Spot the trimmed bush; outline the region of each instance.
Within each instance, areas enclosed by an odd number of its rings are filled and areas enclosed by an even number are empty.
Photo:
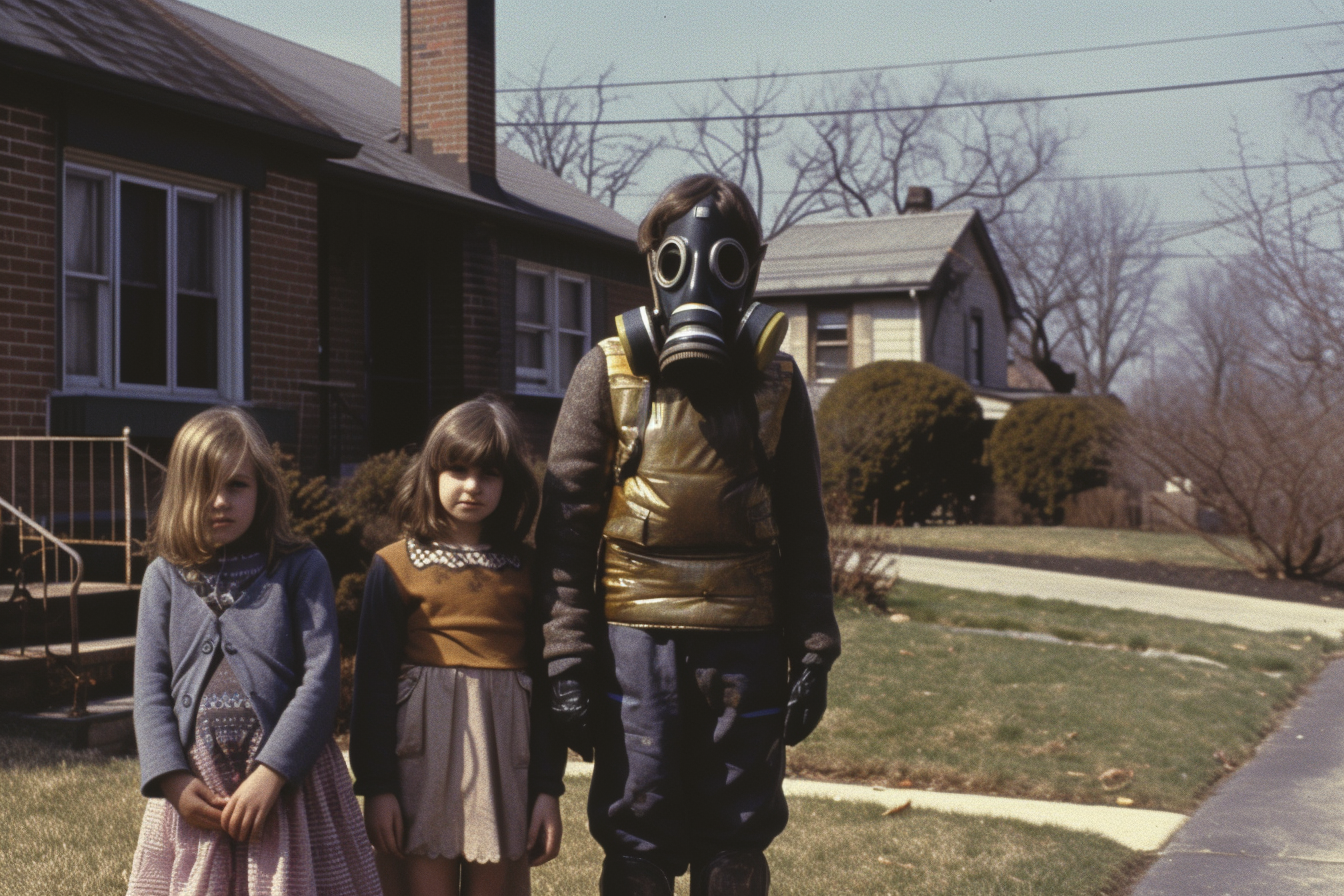
[[[1126,414],[1122,404],[1113,398],[1052,396],[1029,400],[1012,408],[996,425],[989,440],[988,453],[996,485],[1014,495],[1040,522],[1057,523],[1062,520],[1067,497],[1109,484],[1110,454]]]
[[[983,452],[984,427],[980,408],[970,388],[959,378],[924,362],[880,361],[855,369],[838,380],[825,395],[816,413],[824,490],[845,497],[853,521],[911,524],[925,521],[940,507],[961,518],[968,515],[972,499],[984,481],[984,471],[979,462]]]

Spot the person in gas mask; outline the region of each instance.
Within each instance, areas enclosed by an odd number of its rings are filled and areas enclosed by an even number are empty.
[[[617,318],[618,336],[604,340],[579,362],[562,405],[550,451],[537,538],[548,620],[544,635],[555,721],[570,747],[595,762],[589,802],[589,828],[606,853],[599,890],[602,896],[671,896],[673,879],[689,868],[694,896],[752,896],[768,893],[769,871],[763,851],[788,822],[782,783],[786,749],[812,732],[825,710],[827,674],[840,649],[832,603],[827,529],[822,509],[815,430],[804,382],[790,356],[777,352],[788,325],[782,312],[751,300],[764,250],[757,216],[740,188],[717,177],[693,176],[672,185],[647,215],[638,233],[653,285],[653,304]]]

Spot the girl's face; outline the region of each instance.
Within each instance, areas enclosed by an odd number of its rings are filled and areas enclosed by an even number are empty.
[[[247,532],[253,521],[256,510],[258,491],[254,464],[250,457],[244,457],[234,473],[223,485],[207,507],[207,518],[211,539],[217,547],[223,547],[235,541]]]
[[[499,506],[503,489],[503,476],[494,468],[461,464],[449,466],[438,475],[438,496],[451,524],[451,538],[466,545],[479,543],[483,523]]]

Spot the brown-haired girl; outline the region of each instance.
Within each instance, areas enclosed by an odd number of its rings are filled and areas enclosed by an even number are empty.
[[[143,794],[149,798],[130,875],[129,894],[377,894],[379,884],[348,773],[332,736],[339,691],[339,654],[332,584],[325,558],[290,529],[284,486],[272,452],[257,422],[243,410],[228,407],[206,410],[183,425],[171,449],[163,497],[152,524],[148,544],[152,557],[141,587],[134,674],[135,723]]]
[[[529,893],[529,865],[540,865],[557,855],[561,833],[558,806],[563,760],[549,744],[539,621],[523,546],[538,505],[537,485],[528,465],[518,420],[506,406],[491,398],[479,398],[450,410],[434,425],[423,448],[402,478],[391,511],[406,536],[379,551],[369,571],[361,614],[351,728],[351,758],[358,792],[365,796],[366,826],[391,891],[407,885],[413,896]],[[541,692],[532,700],[534,680]]]

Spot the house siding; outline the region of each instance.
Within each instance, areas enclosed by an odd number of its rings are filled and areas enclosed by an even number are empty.
[[[266,189],[249,194],[250,318],[250,398],[258,403],[297,410],[297,442],[292,447],[304,467],[311,470],[318,460],[320,416],[318,394],[307,382],[319,379],[318,248],[317,242],[318,192],[315,179],[274,172],[268,174]]]
[[[57,242],[56,235],[57,173],[57,141],[55,119],[35,103],[0,103],[0,357],[0,433],[37,436],[47,431],[47,396],[57,386],[56,315]]]
[[[871,361],[883,360],[920,361],[922,357],[920,341],[920,321],[915,300],[898,298],[880,303],[870,303],[868,315],[871,320]]]
[[[957,354],[961,367],[947,369],[969,380],[966,333],[972,313],[978,312],[983,322],[983,351],[984,382],[979,385],[991,388],[1007,388],[1007,330],[999,297],[991,274],[971,234],[967,231],[956,244],[953,251],[961,258],[971,260],[969,275],[960,288],[959,328],[961,332]]]

